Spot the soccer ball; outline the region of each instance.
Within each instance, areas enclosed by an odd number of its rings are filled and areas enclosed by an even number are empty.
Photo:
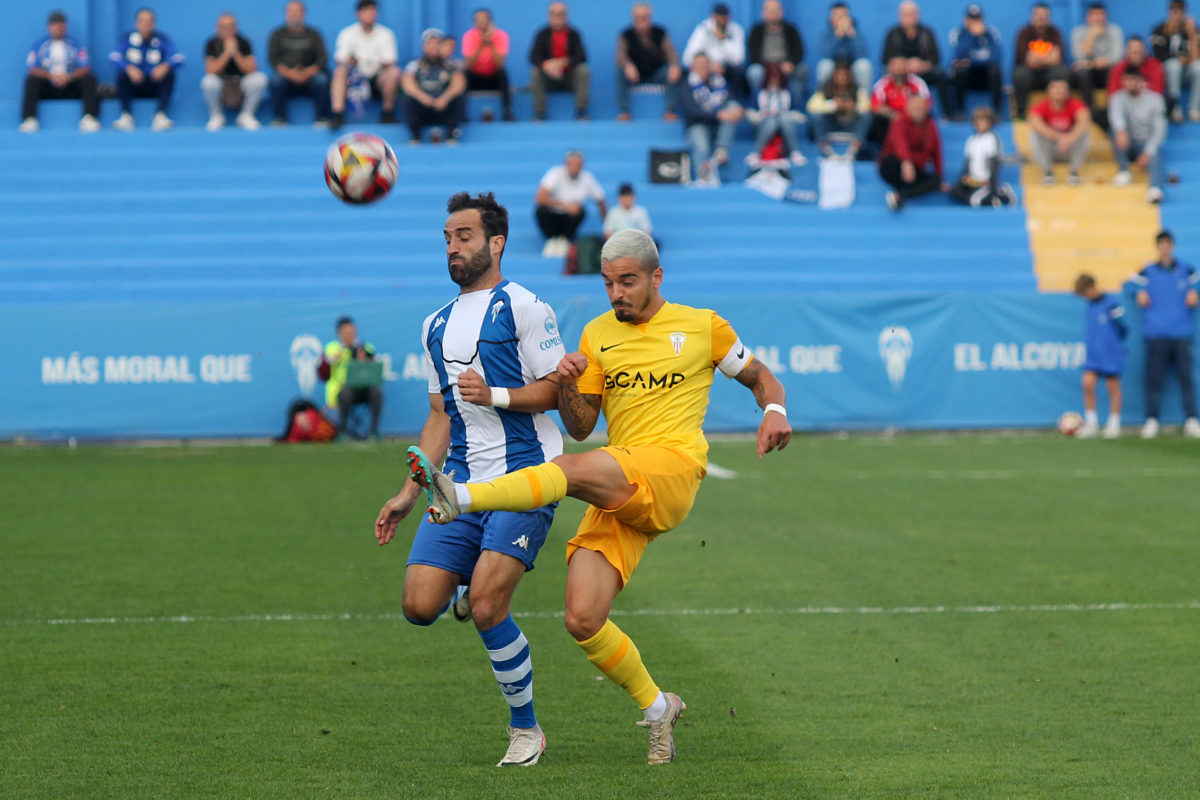
[[[1058,430],[1064,435],[1069,436],[1073,436],[1083,424],[1083,418],[1076,411],[1067,411],[1060,416],[1057,423]]]
[[[336,198],[351,204],[362,204],[374,202],[385,196],[395,183],[398,171],[397,159],[391,147],[382,139],[371,134],[356,132],[340,137],[329,149],[326,156],[324,172],[327,185]]]

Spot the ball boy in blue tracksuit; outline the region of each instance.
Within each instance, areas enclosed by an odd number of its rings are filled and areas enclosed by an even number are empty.
[[[1200,439],[1200,424],[1198,420],[1192,374],[1192,343],[1194,328],[1194,311],[1200,303],[1200,273],[1191,265],[1180,262],[1174,257],[1174,239],[1169,231],[1163,230],[1155,237],[1159,259],[1144,268],[1131,279],[1136,291],[1136,302],[1143,310],[1143,332],[1146,350],[1146,421],[1142,430],[1142,438],[1154,438],[1158,433],[1158,422],[1164,385],[1169,370],[1174,370],[1179,379],[1185,415],[1184,436]]]
[[[1085,317],[1085,345],[1086,353],[1082,382],[1084,405],[1084,424],[1076,433],[1076,437],[1091,438],[1099,433],[1096,397],[1096,387],[1099,379],[1104,378],[1109,397],[1109,415],[1103,432],[1104,438],[1117,438],[1120,434],[1120,416],[1122,405],[1120,377],[1124,367],[1125,356],[1123,344],[1127,331],[1123,321],[1124,309],[1119,300],[1100,291],[1093,276],[1084,272],[1076,279],[1074,292],[1087,301]]]

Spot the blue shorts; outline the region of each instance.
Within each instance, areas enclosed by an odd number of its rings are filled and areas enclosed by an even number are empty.
[[[524,563],[527,571],[533,569],[535,559],[546,539],[552,523],[557,503],[526,512],[497,511],[467,512],[445,525],[434,524],[427,517],[423,518],[415,534],[407,563],[432,566],[460,575],[464,583],[468,583],[481,551],[490,550],[508,555]]]

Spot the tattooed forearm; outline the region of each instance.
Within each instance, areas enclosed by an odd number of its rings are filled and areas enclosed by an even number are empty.
[[[784,393],[782,385],[778,380],[763,363],[756,359],[748,364],[735,378],[752,391],[760,408],[764,407],[769,403],[778,403],[782,405],[784,401]]]
[[[560,382],[558,410],[569,435],[577,441],[582,441],[592,432],[598,419],[601,403],[601,395],[580,394],[576,382]]]

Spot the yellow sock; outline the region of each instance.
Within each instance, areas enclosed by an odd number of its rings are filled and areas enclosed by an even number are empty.
[[[488,482],[466,484],[471,499],[470,511],[526,511],[536,509],[561,500],[567,495],[567,479],[561,468],[552,462],[521,469]]]
[[[638,704],[640,709],[645,709],[653,703],[659,694],[659,689],[645,668],[636,645],[611,620],[607,620],[599,632],[592,637],[579,643],[590,661],[607,676],[627,691]]]

